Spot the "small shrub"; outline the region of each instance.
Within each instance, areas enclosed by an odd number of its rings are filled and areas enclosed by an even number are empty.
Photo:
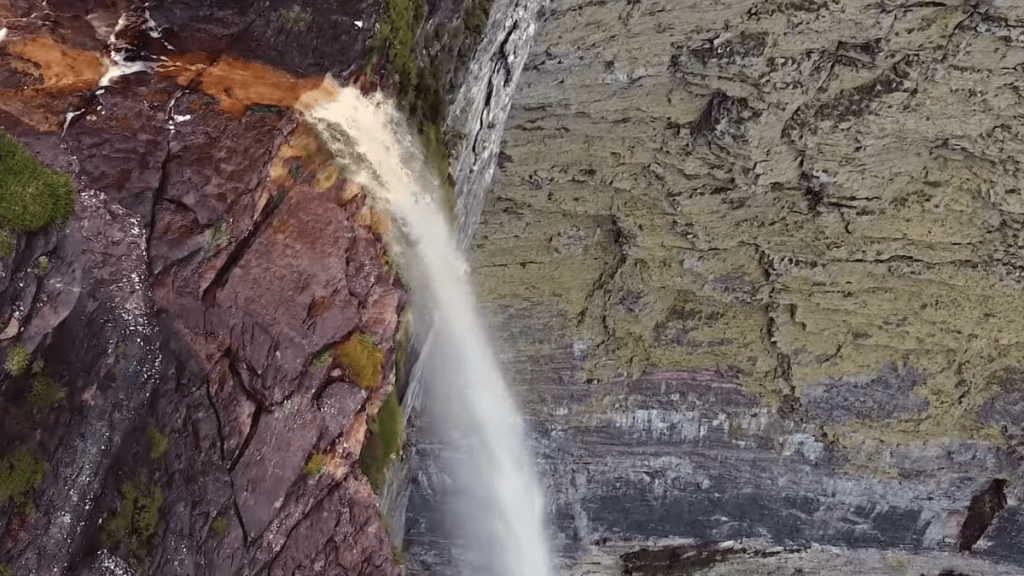
[[[5,229],[0,229],[0,257],[7,258],[13,256],[15,247],[15,237],[13,233]]]
[[[74,209],[75,195],[74,186],[68,174],[49,170],[43,166],[19,143],[5,133],[0,132],[0,221],[5,227],[18,232],[28,232],[38,230],[49,225],[63,225],[70,217]]]
[[[379,492],[380,487],[384,479],[385,473],[392,458],[400,453],[404,440],[403,419],[401,409],[393,390],[385,399],[381,405],[377,414],[368,425],[370,433],[360,455],[360,466],[375,492]]]
[[[41,277],[45,275],[49,272],[51,264],[49,259],[43,255],[37,260],[35,273]]]
[[[6,371],[13,377],[17,378],[25,375],[29,367],[30,353],[25,347],[20,344],[15,344],[8,352],[5,364]]]
[[[364,389],[369,390],[376,386],[381,377],[384,353],[381,349],[377,347],[372,337],[364,334],[351,336],[336,348],[335,357],[349,370],[349,374],[354,383]]]
[[[315,373],[330,365],[333,359],[333,355],[330,348],[324,348],[315,354],[312,359],[310,366],[310,372]]]
[[[157,460],[161,458],[167,450],[169,445],[167,436],[162,433],[154,424],[150,424],[147,429],[147,434],[150,446],[150,455],[153,460]]]
[[[34,366],[33,372],[32,387],[27,398],[27,404],[33,410],[46,410],[55,406],[61,402],[66,395],[66,389],[60,385],[48,375],[40,364],[37,370]]]
[[[158,527],[163,500],[162,489],[151,485],[140,476],[122,484],[119,493],[119,501],[116,513],[108,513],[104,518],[100,534],[101,545],[108,548],[125,545],[129,554],[128,562],[138,575],[147,572],[149,561]]]
[[[303,467],[303,471],[308,477],[315,478],[321,476],[325,470],[326,458],[324,454],[318,453],[313,453],[304,465]]]
[[[227,530],[228,526],[228,520],[225,516],[219,515],[214,518],[211,527],[211,531],[216,538],[220,538],[223,537]]]
[[[30,499],[31,494],[40,487],[48,469],[46,461],[23,450],[19,450],[0,459],[0,506],[11,501],[24,512],[31,514],[34,508]]]

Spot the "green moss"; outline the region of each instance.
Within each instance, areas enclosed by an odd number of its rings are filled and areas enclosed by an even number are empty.
[[[404,423],[401,410],[396,394],[393,390],[385,399],[381,405],[377,414],[368,424],[370,433],[360,455],[360,466],[364,474],[368,479],[374,491],[378,492],[383,481],[387,468],[393,457],[400,453],[404,439]]]
[[[58,383],[45,372],[45,369],[41,363],[33,369],[32,387],[26,399],[28,407],[34,410],[46,410],[55,406],[61,402],[66,395],[66,389]]]
[[[335,356],[345,367],[349,372],[350,379],[359,386],[367,390],[374,388],[380,380],[383,367],[384,351],[377,347],[373,339],[364,334],[359,334],[350,337],[336,348]]]
[[[280,115],[284,110],[279,106],[254,104],[249,106],[248,111],[258,114],[265,115]]]
[[[150,446],[150,455],[153,460],[158,460],[163,456],[167,449],[169,444],[167,436],[162,433],[154,424],[150,424],[147,429],[147,435]]]
[[[228,526],[228,521],[227,517],[218,514],[214,519],[211,525],[211,533],[217,538],[223,537],[227,530]]]
[[[8,135],[0,131],[0,223],[13,231],[26,232],[38,230],[49,225],[63,225],[70,217],[74,209],[75,193],[74,186],[68,174],[50,170],[42,166],[23,146]]]
[[[50,269],[50,262],[47,257],[43,256],[38,259],[36,265],[36,269],[35,271],[37,275],[42,276],[46,275]]]
[[[405,94],[410,90],[416,75],[417,63],[413,52],[415,38],[423,22],[425,15],[425,5],[423,0],[384,0],[377,33],[372,42],[376,55],[385,57],[387,67],[397,88],[398,94]]]
[[[205,257],[208,258],[214,255],[229,243],[230,237],[228,227],[226,222],[222,220],[214,224],[211,228],[207,230],[204,240],[205,248]]]
[[[308,476],[313,478],[321,476],[325,470],[326,458],[324,454],[318,453],[313,453],[304,465],[303,468],[303,472]]]
[[[2,564],[0,567],[0,576],[12,576],[13,571],[10,565],[6,564]]]
[[[39,488],[46,475],[48,468],[46,461],[24,450],[19,450],[0,459],[0,506],[10,501],[27,513],[34,510],[30,497],[33,492]]]
[[[122,483],[119,493],[119,501],[116,513],[109,513],[104,518],[100,533],[100,541],[102,546],[109,548],[119,547],[123,544],[127,548],[129,564],[137,574],[147,574],[150,557],[157,533],[163,501],[162,489],[152,485],[140,477]]]
[[[15,248],[15,237],[13,233],[5,229],[0,228],[0,258],[7,258],[13,256]]]
[[[316,373],[330,365],[333,359],[333,355],[330,348],[325,348],[316,353],[313,357],[309,369],[311,373]]]

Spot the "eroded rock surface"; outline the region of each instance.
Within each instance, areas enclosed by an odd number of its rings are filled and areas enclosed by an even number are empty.
[[[0,259],[0,316],[6,329],[1,346],[25,345],[66,392],[52,409],[28,409],[29,378],[0,377],[4,443],[27,447],[49,461],[47,478],[33,497],[35,512],[0,503],[0,565],[9,563],[17,574],[399,574],[377,501],[357,462],[368,424],[387,392],[404,290],[387,267],[382,240],[364,196],[343,179],[311,130],[286,108],[301,88],[318,82],[218,53],[184,54],[180,28],[217,10],[231,22],[209,19],[194,42],[242,40],[251,55],[274,45],[276,36],[259,27],[267,12],[203,4],[150,5],[152,22],[143,7],[126,2],[54,1],[42,16],[35,3],[0,3],[11,30],[1,50],[0,123],[48,166],[70,171],[80,188],[74,217],[65,227],[17,237],[13,255]],[[372,12],[360,3],[326,3],[306,7],[310,42],[274,56],[289,71],[362,61]],[[162,500],[148,554],[140,562],[128,547],[99,541],[126,479],[161,488]],[[157,38],[176,63],[114,79],[102,88],[89,70],[61,84],[63,55],[103,64],[102,49],[113,31],[118,51],[145,60]],[[385,354],[380,381],[361,388],[322,351],[356,333],[369,335]],[[348,52],[326,47],[331,22],[352,28],[354,45]],[[233,37],[220,32],[237,24]],[[368,29],[352,24],[362,17]],[[231,82],[247,81],[233,92]]]
[[[701,566],[696,574],[871,573],[891,553],[905,574],[1003,574],[1021,570],[1021,474],[1018,372],[1022,362],[1019,173],[1024,136],[1011,119],[1020,113],[1024,63],[1024,11],[1012,2],[782,2],[771,0],[712,2],[584,2],[554,1],[544,11],[505,132],[500,181],[484,213],[472,249],[476,279],[514,383],[533,425],[562,567],[572,573],[664,573],[626,553],[741,540],[749,555]],[[425,466],[412,495],[411,566],[443,574],[448,557],[430,513],[445,482]],[[965,560],[955,554],[957,537],[973,495],[1003,475],[1009,480],[1007,505]],[[757,555],[782,546],[781,555]]]

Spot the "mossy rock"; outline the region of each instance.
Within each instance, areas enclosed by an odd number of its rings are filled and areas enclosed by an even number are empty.
[[[366,442],[360,454],[360,466],[375,492],[378,492],[383,482],[387,468],[393,457],[400,454],[404,440],[404,422],[401,409],[394,390],[385,399],[381,405],[377,414],[368,424],[369,432]]]
[[[354,383],[364,389],[369,390],[375,387],[380,380],[383,369],[384,351],[380,349],[369,335],[359,334],[350,337],[335,348],[335,357],[349,372],[349,376]]]
[[[62,225],[72,216],[75,200],[75,188],[68,174],[47,169],[20,144],[8,135],[0,131],[0,224],[11,230],[22,232],[36,231],[50,225]]]

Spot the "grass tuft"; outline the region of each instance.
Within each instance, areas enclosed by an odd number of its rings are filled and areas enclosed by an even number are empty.
[[[349,372],[349,377],[355,384],[364,389],[369,390],[375,387],[380,380],[383,368],[384,351],[379,348],[371,336],[364,334],[352,335],[335,349],[335,358],[341,362]]]
[[[30,353],[22,344],[15,344],[8,352],[5,364],[5,368],[9,375],[16,378],[23,376],[28,370],[30,358]]]
[[[58,383],[46,373],[44,368],[40,362],[33,370],[32,387],[26,399],[28,407],[35,411],[42,410],[47,410],[59,404],[66,397],[66,389]]]
[[[68,174],[47,169],[20,144],[8,135],[0,131],[0,223],[11,230],[19,232],[31,232],[49,225],[61,226],[72,216],[75,200],[75,188]]]
[[[396,394],[393,390],[385,399],[381,405],[377,414],[368,424],[369,434],[360,455],[360,466],[375,492],[378,492],[383,482],[386,470],[393,457],[400,453],[404,439],[404,423],[401,410]]]

